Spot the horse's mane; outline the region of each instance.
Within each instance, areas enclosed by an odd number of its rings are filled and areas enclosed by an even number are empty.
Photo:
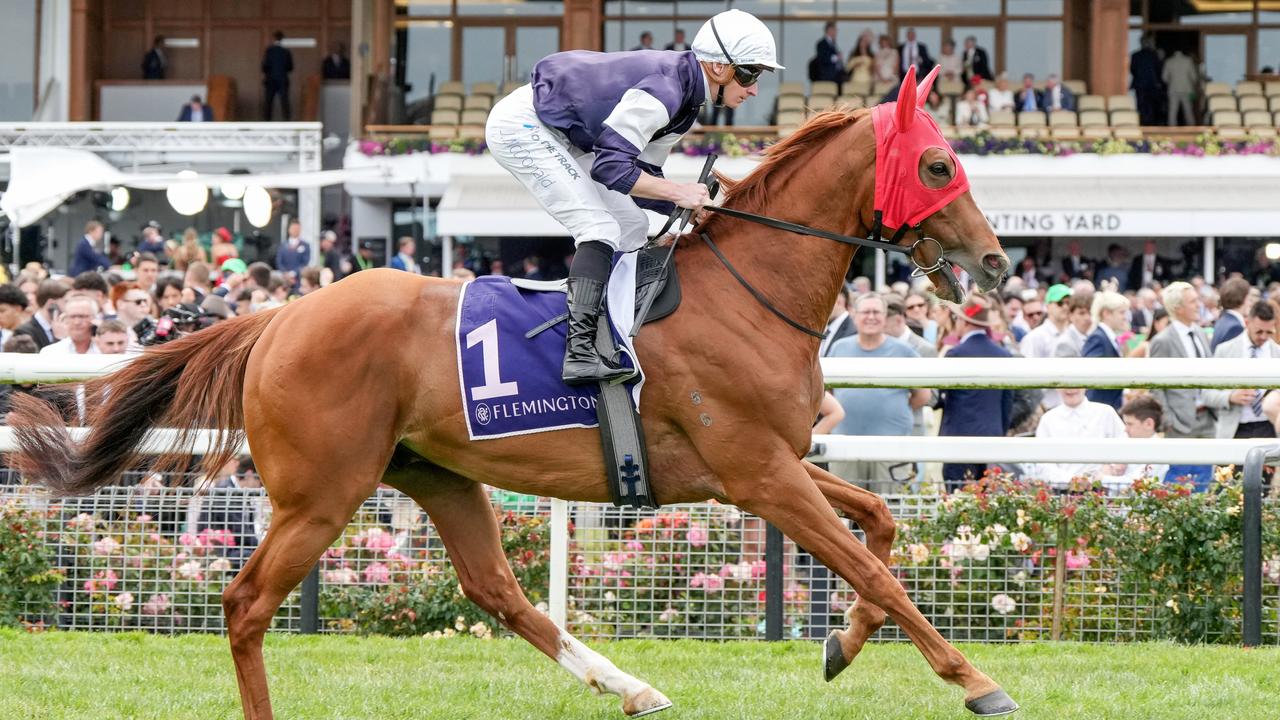
[[[763,160],[755,170],[741,180],[735,181],[718,174],[725,195],[724,204],[740,209],[758,211],[763,207],[766,200],[767,181],[779,169],[788,166],[794,160],[807,155],[811,148],[870,114],[870,110],[861,108],[854,110],[832,110],[822,112],[812,117],[793,134],[765,150]],[[707,229],[730,218],[713,214],[697,231]]]

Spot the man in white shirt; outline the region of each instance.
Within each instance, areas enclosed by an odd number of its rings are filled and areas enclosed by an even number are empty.
[[[66,337],[41,349],[39,354],[100,354],[94,341],[94,327],[99,317],[97,304],[89,297],[77,296],[64,300],[64,311],[59,317],[59,322],[66,325]]]
[[[1019,351],[1024,358],[1043,358],[1054,357],[1054,351],[1058,341],[1069,325],[1069,304],[1071,293],[1070,288],[1063,284],[1055,284],[1049,288],[1045,296],[1043,306],[1046,316],[1043,321],[1024,336],[1020,344]],[[1046,388],[1042,398],[1042,406],[1046,409],[1054,407],[1060,403],[1058,391]]]
[[[1204,390],[1203,397],[1205,405],[1218,411],[1214,434],[1218,438],[1276,438],[1275,427],[1263,411],[1264,390],[1258,389]],[[1254,304],[1244,322],[1245,331],[1233,339],[1218,345],[1213,357],[1273,360],[1280,357],[1280,349],[1274,342],[1277,326],[1275,310],[1269,302],[1259,302]]]
[[[1037,425],[1036,438],[1117,438],[1125,436],[1125,426],[1115,409],[1108,405],[1087,400],[1083,388],[1060,389],[1062,403],[1044,414]],[[1039,463],[1031,472],[1032,478],[1045,481],[1056,490],[1066,490],[1073,479],[1082,477],[1093,479],[1101,473],[1102,465],[1095,463]]]

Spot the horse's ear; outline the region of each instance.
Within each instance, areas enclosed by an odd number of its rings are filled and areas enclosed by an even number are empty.
[[[904,75],[899,91],[896,103],[896,124],[899,132],[904,132],[912,125],[917,107],[917,88],[915,80],[915,65],[910,65]]]
[[[935,64],[933,68],[920,84],[917,91],[917,106],[923,108],[929,95],[933,85],[940,70],[940,65]]]

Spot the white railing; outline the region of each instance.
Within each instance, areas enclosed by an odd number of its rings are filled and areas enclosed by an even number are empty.
[[[1280,375],[1270,363],[1220,358],[1187,359],[1165,358],[1094,359],[1064,358],[1039,359],[943,358],[888,359],[822,358],[825,381],[829,387],[1032,388],[1055,387],[1184,388],[1280,388]],[[821,452],[811,459],[823,461],[850,460],[978,463],[1071,462],[1100,458],[1126,463],[1193,464],[1240,464],[1250,448],[1274,444],[1274,439],[1232,440],[1093,439],[1086,442],[1060,438],[960,437],[913,436],[901,437],[823,435],[813,437]],[[100,376],[130,359],[126,356],[48,356],[0,353],[0,383],[77,382]],[[563,627],[567,618],[568,508],[564,501],[552,500],[550,616]],[[178,431],[155,430],[144,443],[144,452],[157,453]],[[0,453],[14,450],[12,430],[0,427]],[[197,449],[208,448],[214,439],[213,431],[198,430]],[[75,429],[73,437],[86,430]]]

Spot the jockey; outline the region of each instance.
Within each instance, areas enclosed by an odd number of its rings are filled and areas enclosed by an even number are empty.
[[[671,149],[693,125],[705,101],[735,109],[758,91],[756,84],[762,71],[778,69],[773,35],[761,21],[744,11],[731,10],[718,14],[699,29],[690,51],[562,52],[548,56],[533,66],[531,81],[494,105],[485,128],[488,149],[573,236],[577,249],[567,278],[569,326],[562,380],[571,385],[617,380],[630,374],[598,354],[594,341],[613,252],[638,250],[646,243],[649,224],[641,207],[666,214],[678,207],[700,212],[709,199],[706,186],[698,183],[677,183],[663,178],[661,167]]]

